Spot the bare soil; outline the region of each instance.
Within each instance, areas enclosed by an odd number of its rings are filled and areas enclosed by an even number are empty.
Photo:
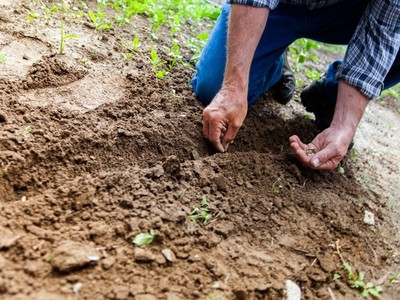
[[[398,280],[388,286],[387,281],[400,267],[399,212],[400,164],[398,159],[400,146],[399,132],[400,116],[398,101],[388,98],[372,102],[355,139],[355,152],[343,162],[344,173],[311,171],[301,167],[291,153],[287,138],[294,133],[309,141],[316,133],[315,125],[304,117],[305,112],[297,98],[285,107],[276,104],[267,94],[251,109],[237,139],[227,153],[217,155],[202,137],[202,107],[196,100],[188,83],[194,68],[175,67],[164,79],[157,79],[148,58],[151,47],[167,45],[168,34],[156,41],[149,36],[147,20],[137,15],[133,26],[118,27],[110,31],[95,31],[80,20],[66,19],[66,31],[76,33],[80,39],[68,40],[65,55],[57,55],[60,20],[26,22],[28,11],[34,9],[28,1],[0,0],[0,51],[8,60],[0,67],[0,299],[7,299],[272,299],[284,299],[286,294],[285,282],[290,279],[302,289],[302,299],[361,299],[360,291],[351,288],[342,262],[348,262],[354,270],[365,272],[366,280],[384,286],[382,299],[398,299],[400,288]],[[208,224],[190,221],[188,217],[195,204],[199,208],[202,195],[209,201],[212,218]],[[123,59],[122,39],[132,40],[133,33],[139,34],[142,46],[129,62]],[[157,231],[154,243],[140,248],[131,241],[139,232]],[[320,70],[331,59],[332,53],[320,52]],[[375,215],[375,225],[364,224],[365,210]],[[335,272],[343,277],[333,280]]]

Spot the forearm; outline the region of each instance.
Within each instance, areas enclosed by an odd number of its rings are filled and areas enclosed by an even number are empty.
[[[339,81],[339,84],[337,100],[334,116],[330,127],[340,128],[345,130],[354,134],[361,119],[368,103],[368,98],[354,87],[350,85],[343,81]]]
[[[223,87],[227,87],[236,89],[247,92],[250,68],[253,57],[265,27],[269,13],[269,8],[265,7],[261,8],[243,5],[234,4],[231,9],[229,22],[227,50],[227,60],[223,83]]]

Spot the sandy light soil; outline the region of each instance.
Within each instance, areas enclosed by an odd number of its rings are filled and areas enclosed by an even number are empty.
[[[382,299],[398,299],[400,288],[398,280],[387,283],[400,270],[399,209],[400,172],[399,151],[400,106],[398,101],[387,97],[371,103],[355,138],[355,152],[343,161],[344,173],[310,171],[300,166],[290,152],[288,137],[294,133],[309,141],[316,133],[315,125],[304,117],[305,112],[297,98],[283,108],[266,95],[252,108],[235,142],[227,153],[217,155],[202,138],[201,106],[194,97],[188,84],[193,68],[175,67],[164,79],[157,79],[148,58],[151,47],[167,45],[160,34],[158,41],[150,37],[146,20],[138,15],[131,26],[118,27],[110,31],[95,31],[87,25],[87,20],[68,18],[64,21],[66,32],[75,32],[80,38],[68,40],[64,55],[57,54],[60,22],[56,17],[47,26],[41,18],[27,23],[28,12],[37,8],[27,1],[0,0],[0,51],[7,59],[0,67],[0,299],[169,299],[285,299],[291,282],[301,288],[302,299],[361,299],[360,290],[352,288],[342,263],[347,262],[354,271],[365,273],[365,281],[383,286]],[[134,30],[143,44],[129,62],[123,59],[122,39],[132,40]],[[207,200],[211,219],[206,225],[189,219],[194,206],[200,209],[202,197]],[[149,245],[138,247],[131,242],[137,233],[155,230],[155,240]],[[320,52],[320,69],[331,59],[331,53]],[[365,212],[373,213],[374,225],[365,224]]]

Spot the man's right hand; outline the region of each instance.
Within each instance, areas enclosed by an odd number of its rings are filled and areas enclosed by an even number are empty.
[[[215,149],[221,152],[226,151],[231,143],[232,143],[244,121],[247,113],[247,94],[243,91],[232,91],[228,89],[222,88],[220,92],[216,95],[210,104],[203,110],[203,134],[206,139],[211,142]]]

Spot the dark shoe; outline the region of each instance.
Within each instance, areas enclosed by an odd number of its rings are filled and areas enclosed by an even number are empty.
[[[285,50],[284,55],[284,61],[281,78],[275,85],[270,88],[270,91],[274,99],[279,103],[284,105],[288,103],[291,99],[293,97],[296,86],[294,75],[289,65],[287,57],[287,50]]]
[[[321,132],[329,127],[333,119],[336,103],[336,99],[330,99],[326,92],[325,83],[326,76],[324,73],[319,79],[313,82],[305,88],[303,90],[300,95],[301,101],[305,107],[306,111],[314,113],[315,117],[315,122],[317,129]],[[349,146],[348,150],[352,149],[354,145],[353,140]]]
[[[319,131],[322,131],[329,127],[332,121],[334,113],[336,102],[329,99],[328,95],[326,94],[325,87],[325,83],[326,75],[324,74],[317,80],[313,82],[305,88],[303,90],[300,95],[301,101],[304,106],[308,112],[314,113],[315,117],[315,123]]]

